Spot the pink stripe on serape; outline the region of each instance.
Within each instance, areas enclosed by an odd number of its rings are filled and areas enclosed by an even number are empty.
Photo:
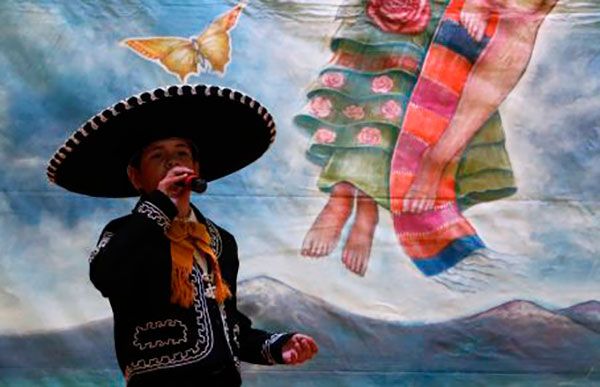
[[[425,142],[409,133],[401,133],[397,141],[396,147],[394,151],[394,155],[392,163],[392,170],[398,171],[409,172],[415,174],[417,173],[420,163],[421,157],[427,146]]]
[[[451,89],[429,79],[423,76],[421,76],[415,88],[410,102],[428,109],[448,119],[452,118],[457,106],[460,97],[454,93]]]
[[[468,236],[476,235],[476,231],[472,226],[464,217],[460,218],[437,230],[424,233],[397,233],[400,242],[408,255],[414,260],[423,259],[427,259],[441,253],[449,245],[455,240]],[[397,230],[399,223],[405,222],[404,213],[400,215],[394,215],[393,219],[395,228]]]
[[[403,213],[400,221],[396,225],[396,231],[400,233],[430,233],[436,231],[444,226],[455,222],[461,219],[462,217],[456,202],[451,202],[442,208],[436,209],[422,213]]]

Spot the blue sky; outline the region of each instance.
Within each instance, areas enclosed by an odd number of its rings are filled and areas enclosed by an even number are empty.
[[[476,207],[466,212],[486,242],[495,249],[522,257],[522,278],[509,271],[496,274],[499,280],[475,295],[455,294],[420,276],[397,244],[387,211],[382,211],[368,275],[361,279],[347,272],[340,263],[339,249],[324,260],[310,261],[298,255],[302,238],[327,198],[314,187],[319,170],[303,157],[308,139],[291,122],[305,102],[305,89],[330,57],[327,39],[335,29],[336,0],[319,2],[295,1],[296,17],[288,14],[285,7],[269,8],[272,2],[251,1],[232,33],[233,59],[224,78],[208,74],[190,77],[189,82],[215,83],[247,91],[271,109],[278,123],[278,139],[264,158],[246,170],[210,185],[208,194],[196,198],[196,203],[213,220],[231,230],[240,239],[241,279],[266,274],[353,311],[367,315],[405,321],[437,321],[471,313],[513,298],[528,298],[555,308],[600,297],[599,231],[598,216],[600,125],[600,29],[592,23],[598,23],[600,7],[573,14],[587,2],[575,1],[563,6],[544,23],[529,68],[520,83],[501,108],[511,157],[520,192],[509,199]],[[132,200],[102,200],[73,195],[46,182],[45,165],[55,150],[85,119],[117,100],[142,91],[179,81],[156,65],[142,59],[117,44],[122,39],[134,36],[192,36],[232,4],[218,1],[130,2],[111,0],[101,2],[33,1],[4,1],[0,6],[0,75],[0,163],[0,233],[0,312],[3,316],[0,331],[66,326],[110,315],[108,306],[87,280],[87,258],[104,223],[129,211]]]

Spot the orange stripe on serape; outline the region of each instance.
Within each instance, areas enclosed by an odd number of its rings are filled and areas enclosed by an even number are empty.
[[[444,15],[444,19],[451,20],[457,23],[460,23],[460,16],[464,6],[465,0],[455,0],[450,2],[448,6]],[[484,34],[489,38],[493,36],[496,30],[499,20],[499,15],[494,11],[490,17],[489,17],[487,26]]]
[[[471,235],[476,235],[476,232],[467,220],[461,217],[458,221],[428,233],[420,233],[416,234],[406,233],[399,234],[399,240],[409,256],[414,259],[426,259],[440,253],[444,248],[457,239]]]
[[[449,201],[456,201],[456,175],[460,158],[460,156],[456,156],[446,167],[443,173],[439,183],[438,189],[436,193],[436,205],[441,205],[445,204]]]
[[[403,199],[411,185],[414,179],[414,174],[410,173],[405,173],[398,171],[393,171],[390,178],[391,182],[391,186],[394,186],[393,196],[390,197],[390,209],[392,213],[398,213],[398,214],[402,212],[403,204],[402,206]]]
[[[452,0],[447,7],[444,15],[444,19],[449,19],[459,23],[460,19],[460,12],[461,12],[464,5],[465,0]]]
[[[459,95],[463,89],[472,67],[471,63],[463,56],[439,44],[432,44],[428,56],[436,60],[427,60],[422,71],[422,75],[443,85],[451,89]]]
[[[497,13],[493,13],[488,22],[485,33],[484,33],[486,37],[490,38],[495,34],[499,21],[499,16]]]
[[[440,205],[444,204],[449,201],[453,201],[456,200],[455,182],[455,178],[452,176],[445,176],[440,180],[436,196],[436,205]]]
[[[390,197],[390,209],[392,213],[400,214],[403,210],[403,200],[414,180],[415,175],[410,173],[393,172],[391,175],[391,184],[393,184],[396,190],[394,195]],[[449,175],[443,177],[440,181],[437,192],[435,206],[441,206],[448,202],[456,199],[455,184],[455,180],[454,176]]]
[[[448,119],[432,111],[419,106],[418,105],[410,104],[407,110],[403,128],[403,131],[408,132],[430,144],[436,143],[447,127],[449,123]]]

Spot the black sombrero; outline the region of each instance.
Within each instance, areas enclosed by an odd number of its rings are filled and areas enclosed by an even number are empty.
[[[275,125],[272,117],[267,110],[256,101],[238,91],[215,86],[199,85],[182,85],[148,91],[119,102],[91,118],[70,137],[58,150],[48,164],[47,174],[50,181],[70,191],[97,197],[127,197],[140,195],[128,180],[126,169],[132,155],[153,141],[169,137],[182,137],[190,140],[198,147],[202,176],[208,182],[235,172],[258,159],[268,148],[275,138]]]

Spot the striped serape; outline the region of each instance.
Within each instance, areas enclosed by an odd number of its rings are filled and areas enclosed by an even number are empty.
[[[477,61],[496,30],[497,16],[493,15],[488,24],[484,38],[479,42],[475,41],[458,21],[464,0],[455,0],[450,2],[439,25],[425,59],[418,79],[406,109],[406,113],[391,161],[390,184],[391,209],[396,233],[402,246],[419,269],[427,276],[439,274],[455,265],[474,251],[486,247],[474,228],[461,213],[457,200],[456,189],[456,174],[461,155],[460,154],[444,169],[437,193],[434,209],[418,213],[406,213],[403,208],[403,200],[420,168],[424,152],[434,146],[449,125],[455,113],[464,87]]]

